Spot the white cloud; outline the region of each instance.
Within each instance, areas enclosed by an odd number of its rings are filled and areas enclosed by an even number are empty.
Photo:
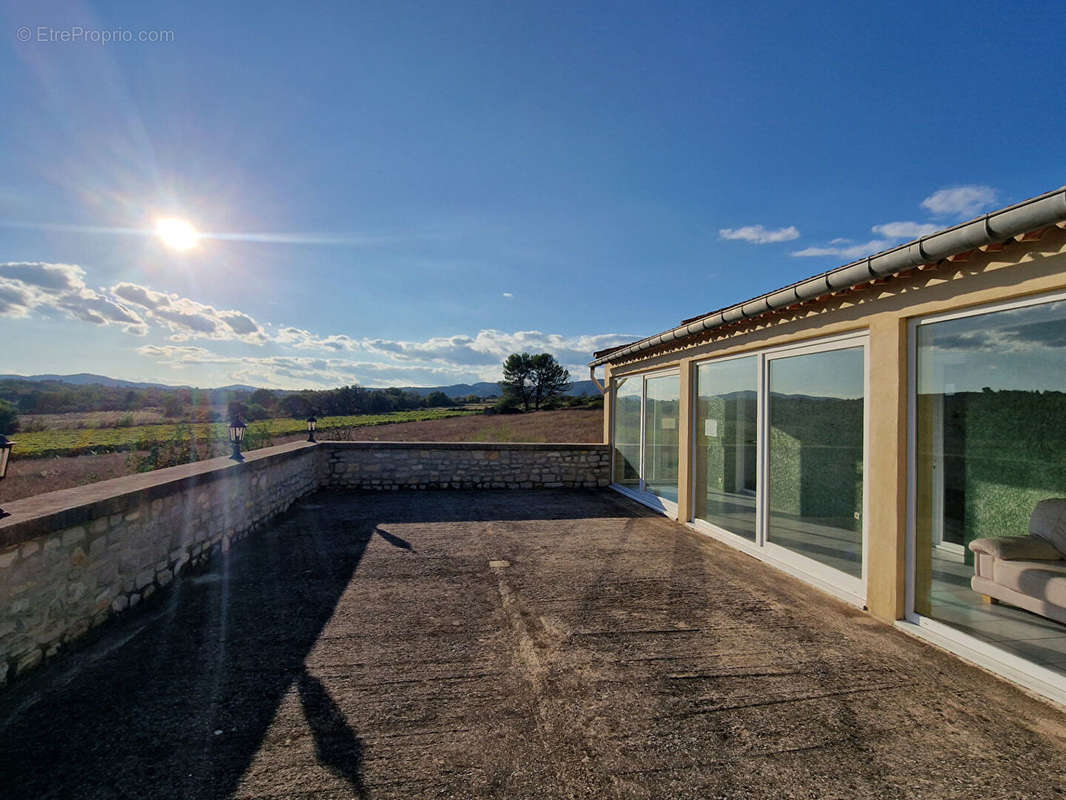
[[[792,257],[836,256],[849,259],[857,259],[884,250],[894,243],[886,240],[872,240],[867,242],[846,247],[836,246],[820,247],[814,246],[791,252]]]
[[[39,262],[10,262],[0,264],[0,316],[26,317],[32,309],[48,313],[60,313],[72,318],[98,325],[114,324],[131,334],[142,335],[148,331],[144,320],[134,311],[101,293],[86,287],[84,281],[85,271],[77,265]]]
[[[996,202],[997,194],[995,189],[986,185],[965,185],[962,186],[940,189],[922,201],[921,205],[933,214],[940,216],[973,216]]]
[[[36,287],[47,293],[59,293],[81,289],[85,286],[84,279],[85,271],[77,265],[61,263],[29,262],[9,262],[0,264],[0,277],[18,281],[24,285]]]
[[[336,334],[328,336],[317,336],[306,330],[290,326],[280,328],[274,340],[279,343],[301,349],[323,349],[336,351],[355,350],[359,347],[358,343],[349,336],[342,334]]]
[[[503,292],[502,295],[505,298],[512,299],[514,296],[514,294],[510,292]]]
[[[0,278],[0,316],[15,317],[24,317],[28,315],[30,309],[40,304],[43,298],[41,293],[17,281]]]
[[[754,244],[764,244],[791,241],[799,238],[800,232],[794,225],[774,230],[766,228],[762,225],[751,225],[733,229],[725,228],[719,230],[719,236],[724,239],[731,240],[742,240]]]
[[[353,382],[368,386],[407,385],[446,385],[452,383],[500,380],[502,361],[513,351],[550,352],[579,380],[593,351],[631,341],[636,337],[626,334],[565,336],[534,331],[504,332],[483,329],[475,336],[460,335],[416,341],[377,339],[355,342],[353,348],[365,351],[370,357],[357,361],[331,356],[279,356],[245,357],[220,354],[195,345],[143,345],[137,352],[164,365],[177,368],[200,367],[218,367],[224,369],[232,380],[251,384],[292,388],[296,386],[333,386]],[[279,334],[294,342],[322,341],[331,337],[317,337],[301,329],[286,328]],[[376,354],[382,360],[371,360]]]
[[[57,302],[58,307],[77,319],[95,324],[107,324],[112,323],[122,326],[127,332],[137,335],[145,335],[148,329],[142,318],[133,311],[95,291],[87,288],[63,295]]]
[[[912,240],[928,235],[940,230],[943,226],[932,223],[921,223],[905,221],[880,224],[872,227],[873,232],[889,239],[902,240]]]
[[[292,388],[309,386],[330,387],[353,383],[369,386],[422,385],[438,385],[485,380],[496,380],[499,376],[495,374],[488,375],[461,365],[428,365],[384,363],[304,356],[241,357],[218,354],[199,346],[179,345],[145,345],[136,349],[140,355],[154,360],[159,364],[180,369],[200,367],[217,367],[227,370],[226,374],[234,381],[256,385]]]
[[[173,341],[185,341],[192,338],[203,338],[215,340],[237,340],[261,346],[271,339],[266,332],[251,316],[236,310],[223,310],[174,294],[161,293],[137,284],[122,282],[111,287],[110,291],[113,296],[142,308],[146,318],[169,330]]]
[[[635,337],[629,334],[613,334],[566,336],[555,334],[547,334],[537,330],[506,332],[485,328],[474,336],[458,335],[447,337],[436,337],[421,341],[367,339],[359,342],[364,350],[385,354],[398,361],[419,361],[446,362],[470,366],[491,365],[495,368],[512,352],[548,352],[553,354],[560,363],[578,368],[589,360],[593,351],[632,341]]]

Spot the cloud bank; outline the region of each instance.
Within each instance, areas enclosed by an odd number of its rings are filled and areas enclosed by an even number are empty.
[[[551,352],[578,377],[594,351],[634,340],[632,334],[562,335],[533,330],[508,332],[485,328],[474,334],[460,334],[417,340],[405,340],[374,337],[356,338],[344,333],[318,333],[295,326],[261,324],[252,315],[236,309],[223,309],[186,297],[128,281],[95,290],[86,286],[84,269],[76,265],[39,262],[0,263],[0,316],[24,318],[34,314],[63,317],[97,325],[111,325],[128,334],[144,337],[152,332],[171,344],[146,344],[135,349],[139,355],[158,364],[180,370],[208,367],[225,372],[233,381],[283,387],[314,385],[325,386],[356,382],[368,386],[407,384],[441,385],[450,383],[499,380],[502,361],[513,351]],[[199,339],[224,349],[218,351],[193,343]],[[246,352],[249,345],[255,348],[251,354],[234,354],[234,348]],[[256,355],[266,349],[270,354]]]

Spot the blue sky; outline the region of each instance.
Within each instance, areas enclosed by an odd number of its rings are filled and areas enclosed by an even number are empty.
[[[1055,77],[1066,73],[1061,3],[525,3],[147,4],[11,2],[0,18],[0,373],[99,372],[122,378],[202,385],[439,385],[498,377],[500,361],[512,350],[551,350],[581,378],[591,350],[658,332],[688,317],[736,302],[967,217],[1062,185],[1065,111]],[[191,250],[175,252],[152,233],[159,217],[184,218],[205,234]],[[108,32],[134,41],[85,41]],[[135,41],[161,30],[171,42]]]

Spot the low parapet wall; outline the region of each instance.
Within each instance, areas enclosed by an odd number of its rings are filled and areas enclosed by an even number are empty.
[[[0,521],[0,684],[35,666],[110,617],[132,607],[167,585],[183,567],[206,559],[214,549],[223,549],[321,485],[321,457],[314,444],[297,443],[250,452],[243,464],[222,458],[105,481],[3,504],[10,515]]]
[[[130,476],[4,503],[9,516],[0,520],[0,686],[52,656],[112,616],[126,612],[169,584],[182,569],[205,560],[288,508],[297,499],[320,488],[379,490],[405,488],[592,488],[609,484],[609,447],[595,444],[515,444],[322,442],[289,444],[250,452],[241,464],[222,458]]]
[[[405,489],[494,489],[591,488],[608,486],[610,476],[610,452],[607,446],[599,444],[517,444],[382,442],[330,442],[324,444],[328,457],[324,478],[326,487],[374,490]]]

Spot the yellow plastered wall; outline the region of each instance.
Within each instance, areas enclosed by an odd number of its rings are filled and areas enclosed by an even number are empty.
[[[679,520],[688,521],[692,515],[692,365],[704,360],[858,331],[869,333],[869,384],[868,399],[869,433],[865,487],[867,508],[867,606],[872,614],[886,621],[903,618],[906,608],[906,553],[908,529],[909,357],[910,321],[934,315],[1066,290],[1066,231],[1053,227],[1038,240],[1013,243],[996,252],[973,252],[967,259],[912,273],[863,289],[802,306],[790,312],[769,314],[749,321],[742,326],[709,332],[707,340],[631,361],[608,365],[607,379],[673,366],[680,367],[682,389],[679,466]],[[610,391],[605,399],[604,438],[610,442],[611,400]]]

